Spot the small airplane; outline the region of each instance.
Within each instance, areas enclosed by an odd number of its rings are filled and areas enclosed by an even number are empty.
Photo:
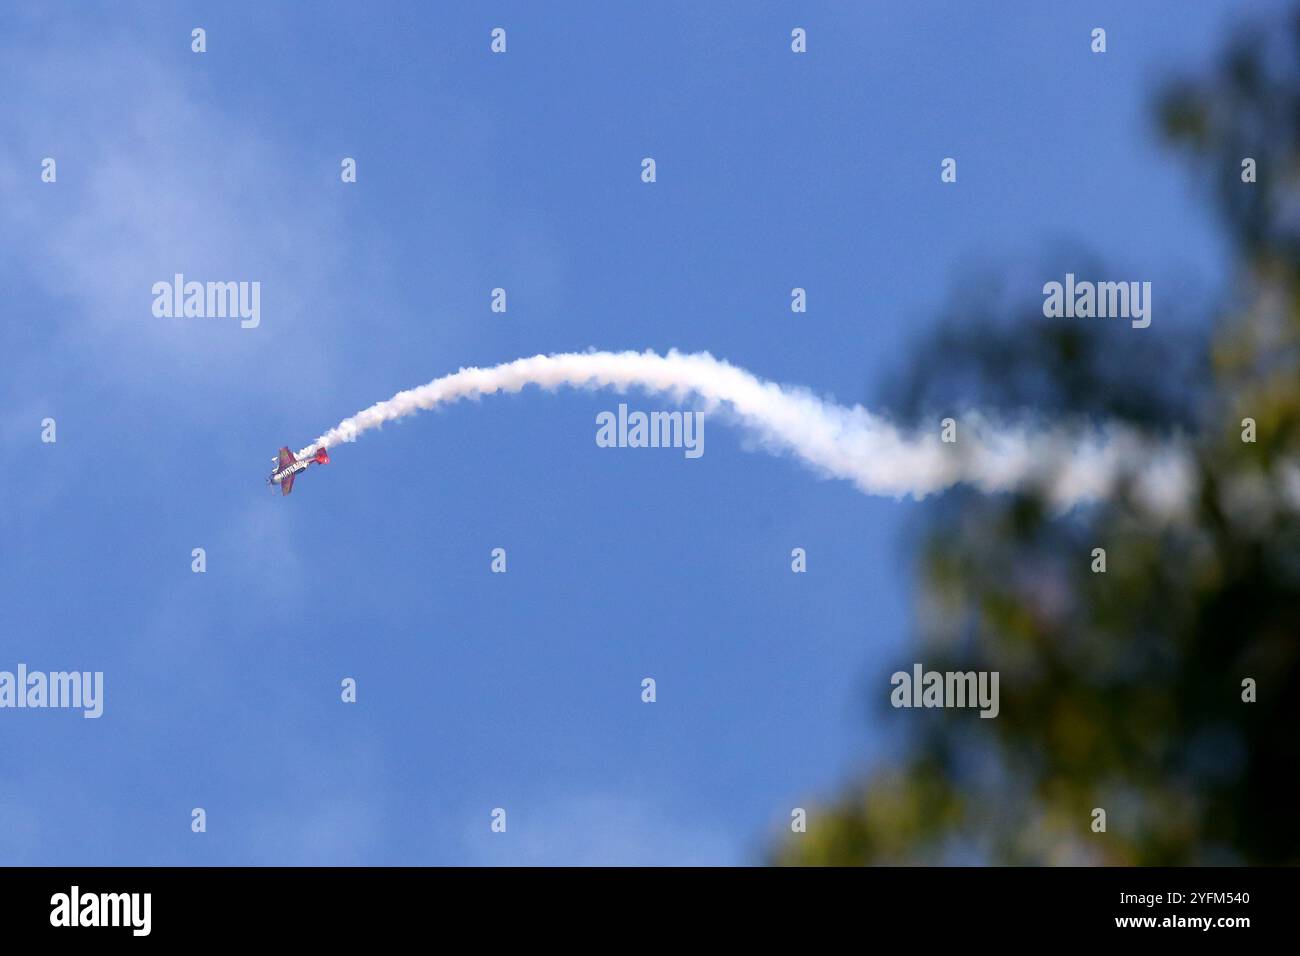
[[[290,495],[296,474],[308,468],[310,464],[329,464],[329,457],[326,448],[320,447],[312,458],[298,459],[286,446],[279,449],[278,457],[272,460],[276,466],[266,482],[271,485],[279,485],[283,496]]]

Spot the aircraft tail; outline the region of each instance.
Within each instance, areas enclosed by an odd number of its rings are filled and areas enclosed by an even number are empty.
[[[322,447],[317,450],[313,459],[314,462],[320,464],[325,464],[329,463],[329,456],[326,447]]]

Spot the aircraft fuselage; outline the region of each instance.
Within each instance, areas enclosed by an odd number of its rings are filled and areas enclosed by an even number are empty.
[[[306,469],[311,462],[311,458],[297,461],[280,471],[275,472],[270,476],[270,481],[275,484],[280,484],[287,477],[297,473]]]

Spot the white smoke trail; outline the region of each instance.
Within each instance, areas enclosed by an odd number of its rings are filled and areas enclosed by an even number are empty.
[[[1132,481],[1135,497],[1154,511],[1174,516],[1187,504],[1191,473],[1188,459],[1175,442],[1151,446],[1134,433],[1115,426],[1068,431],[997,427],[978,416],[959,415],[957,442],[941,442],[939,421],[926,430],[906,432],[860,406],[846,407],[821,399],[807,390],[764,381],[707,353],[686,354],[670,351],[665,357],[650,351],[570,353],[523,358],[490,368],[465,368],[378,403],[341,422],[298,453],[300,458],[417,411],[500,392],[517,392],[526,386],[625,390],[632,388],[669,396],[679,404],[693,398],[707,412],[724,411],[770,450],[791,453],[824,474],[851,481],[861,492],[877,495],[922,497],[963,482],[990,493],[1040,486],[1061,509],[1111,496],[1121,481]]]

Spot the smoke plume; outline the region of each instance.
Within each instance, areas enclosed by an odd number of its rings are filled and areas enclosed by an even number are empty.
[[[1135,498],[1156,512],[1177,513],[1186,502],[1191,471],[1184,452],[1174,443],[1153,444],[1119,426],[1039,429],[995,424],[975,414],[956,415],[956,442],[941,441],[941,423],[906,431],[857,404],[849,408],[821,398],[805,389],[768,382],[707,353],[594,352],[531,356],[488,368],[464,368],[371,406],[341,422],[298,453],[300,457],[353,438],[393,420],[457,401],[526,388],[636,389],[726,416],[771,452],[792,454],[820,473],[852,482],[860,491],[872,495],[923,497],[963,482],[990,494],[1037,486],[1060,508],[1110,497],[1121,482],[1131,482]]]

